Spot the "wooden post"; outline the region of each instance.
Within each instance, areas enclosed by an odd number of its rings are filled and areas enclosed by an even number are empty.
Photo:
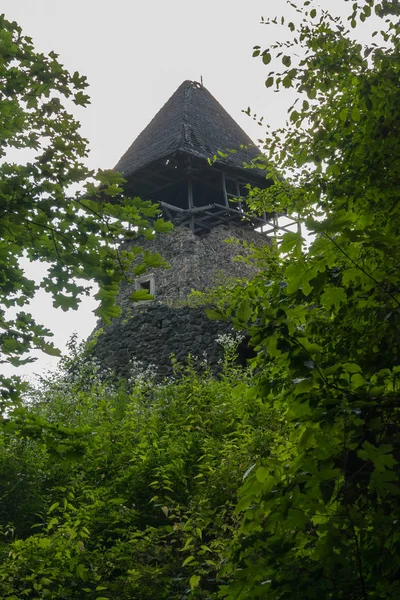
[[[193,208],[193,186],[192,181],[190,178],[188,181],[188,208],[191,209]]]
[[[222,177],[222,184],[224,199],[225,205],[228,209],[229,207],[229,202],[226,187],[225,173],[223,172],[221,173]]]
[[[236,185],[236,191],[238,200],[240,197],[241,197],[239,184],[238,181],[235,181]],[[242,213],[243,211],[242,206],[242,202],[239,200],[239,209]]]
[[[193,209],[194,205],[193,196],[193,186],[192,181],[190,178],[188,181],[188,206],[189,210]],[[190,215],[190,227],[193,232],[194,232],[194,215]]]
[[[273,220],[274,226],[274,235],[275,239],[277,239],[277,235],[279,230],[279,223],[278,216],[276,212],[274,212]]]

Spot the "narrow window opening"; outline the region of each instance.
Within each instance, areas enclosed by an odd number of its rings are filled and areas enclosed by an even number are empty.
[[[148,291],[148,293],[151,293],[151,284],[150,280],[145,280],[147,281],[143,281],[139,282],[139,286],[141,290],[142,289]]]
[[[155,294],[155,280],[153,275],[149,275],[151,276],[145,276],[140,278],[135,281],[135,290],[140,291],[145,291],[149,294],[154,298]],[[143,301],[146,302],[146,300]]]

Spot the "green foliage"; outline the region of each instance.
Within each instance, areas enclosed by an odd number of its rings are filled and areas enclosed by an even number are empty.
[[[372,44],[365,48],[351,37],[343,24],[307,0],[287,25],[290,39],[253,52],[266,64],[286,71],[267,73],[266,85],[295,89],[300,97],[290,111],[288,129],[269,135],[267,172],[275,183],[266,190],[251,190],[249,203],[254,210],[298,212],[313,236],[307,251],[299,233],[286,233],[277,245],[254,251],[254,256],[245,258],[261,270],[252,280],[234,282],[207,295],[210,316],[230,320],[240,331],[247,330],[257,354],[245,372],[233,363],[237,343],[220,338],[227,351],[221,379],[177,369],[177,380],[157,386],[148,373],[137,373],[124,389],[98,377],[89,363],[76,360],[66,364],[68,374],[42,390],[29,409],[11,412],[0,438],[2,564],[0,568],[0,595],[7,600],[18,598],[152,598],[305,599],[387,600],[399,597],[399,459],[400,315],[399,112],[400,89],[399,2],[354,2],[349,20],[351,29],[374,13],[385,22]],[[27,502],[17,504],[22,493]]]
[[[111,171],[90,172],[83,163],[88,154],[87,141],[79,134],[79,125],[66,108],[68,101],[85,107],[90,99],[84,92],[87,86],[86,78],[76,73],[70,75],[58,61],[56,54],[43,55],[34,50],[31,39],[22,35],[20,27],[0,16],[0,75],[1,85],[0,108],[0,203],[0,362],[9,362],[16,366],[30,360],[22,356],[31,349],[38,348],[50,354],[58,354],[57,349],[47,340],[52,333],[35,322],[31,315],[21,310],[41,287],[52,295],[55,306],[65,310],[76,309],[82,296],[86,295],[93,280],[100,286],[97,314],[107,321],[120,313],[115,303],[119,282],[125,277],[134,256],[133,251],[118,250],[120,241],[151,230],[164,231],[171,227],[161,221],[151,224],[160,215],[157,206],[139,199],[122,198],[122,176]],[[48,270],[40,283],[35,283],[27,274],[21,262],[22,258],[46,263]],[[0,377],[0,387],[3,397],[18,397],[19,383]],[[153,267],[165,265],[159,256],[145,259]],[[80,189],[74,195],[70,189]]]
[[[269,454],[255,466],[240,491],[236,515],[242,519],[221,574],[231,580],[220,589],[220,597],[232,598],[304,599],[321,598],[372,599],[397,598],[400,592],[399,583],[400,540],[399,535],[399,400],[400,216],[398,203],[400,147],[399,88],[400,54],[398,2],[355,2],[350,25],[369,16],[373,7],[377,15],[387,19],[383,30],[367,48],[352,39],[341,22],[308,2],[297,10],[298,25],[288,24],[291,39],[271,46],[259,55],[272,54],[271,64],[285,64],[286,72],[270,74],[278,88],[293,87],[299,94],[296,111],[292,106],[287,130],[270,135],[265,146],[275,184],[263,192],[252,190],[251,207],[269,212],[275,209],[295,211],[305,220],[308,230],[314,236],[307,251],[303,250],[299,234],[287,233],[281,239],[279,268],[272,269],[276,249],[270,249],[271,258],[253,281],[230,290],[229,296],[215,302],[216,310],[248,330],[258,355],[253,361],[254,387],[248,392],[282,415],[287,424],[284,436],[277,436]],[[287,60],[288,47],[292,50],[292,61]]]
[[[30,409],[13,415],[1,438],[0,468],[2,504],[0,526],[0,597],[9,600],[13,598],[73,598],[148,599],[215,598],[219,585],[219,571],[238,519],[234,513],[236,494],[245,472],[267,453],[273,437],[280,427],[276,416],[261,401],[242,399],[252,375],[235,365],[238,340],[225,336],[219,340],[226,350],[222,376],[218,381],[206,372],[200,379],[193,367],[183,370],[176,364],[177,380],[156,386],[137,364],[129,384],[119,386],[104,374],[101,379],[96,365],[82,358],[72,342],[73,357],[64,363],[65,370],[62,376],[54,377],[31,395]]]

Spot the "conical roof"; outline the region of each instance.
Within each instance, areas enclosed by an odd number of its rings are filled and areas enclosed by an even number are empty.
[[[137,138],[115,166],[115,170],[120,171],[127,180],[137,171],[160,159],[171,155],[178,151],[198,158],[207,159],[217,155],[219,151],[228,154],[218,162],[236,169],[242,169],[244,164],[260,155],[260,151],[248,136],[203,85],[189,80],[183,82],[176,91]],[[234,153],[228,152],[233,149]]]

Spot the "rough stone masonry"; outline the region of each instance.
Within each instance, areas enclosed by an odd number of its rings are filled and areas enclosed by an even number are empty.
[[[216,339],[219,334],[232,332],[230,323],[208,320],[203,307],[191,307],[187,299],[193,290],[204,291],[232,278],[247,278],[255,275],[256,269],[242,261],[234,260],[239,255],[244,255],[250,251],[241,244],[226,242],[231,239],[260,247],[269,241],[266,237],[253,230],[251,226],[230,224],[213,228],[209,233],[197,236],[187,227],[176,227],[171,233],[158,235],[154,240],[135,241],[145,249],[157,252],[170,264],[170,269],[156,269],[137,278],[133,284],[122,284],[117,303],[122,307],[122,314],[106,327],[100,322],[96,329],[103,328],[93,352],[103,368],[109,368],[119,375],[129,376],[131,360],[140,361],[144,366],[155,365],[160,379],[172,375],[171,354],[180,362],[185,364],[189,354],[194,357],[205,357],[213,371],[218,371],[218,364],[222,356],[222,350]],[[149,290],[155,298],[151,301],[135,302],[129,299],[133,291],[142,288]]]

